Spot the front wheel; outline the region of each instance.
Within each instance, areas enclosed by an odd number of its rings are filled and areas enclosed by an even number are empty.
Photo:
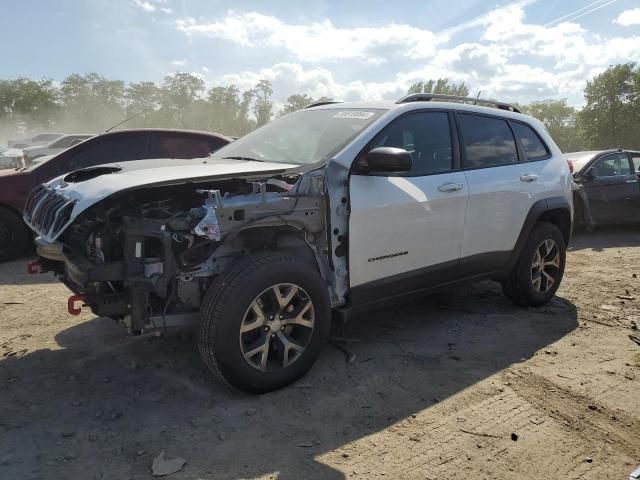
[[[541,222],[534,227],[525,244],[515,266],[503,283],[504,292],[514,303],[524,306],[541,306],[550,301],[557,291],[563,276],[566,258],[566,248],[563,236],[558,228],[553,224]]]
[[[262,393],[284,387],[304,375],[316,361],[328,337],[330,325],[330,307],[327,289],[320,275],[313,266],[293,256],[279,253],[266,253],[245,258],[233,266],[212,283],[201,307],[201,321],[198,345],[202,358],[207,366],[233,387],[252,393]]]

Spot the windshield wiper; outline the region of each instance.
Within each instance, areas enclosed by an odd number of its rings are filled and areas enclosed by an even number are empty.
[[[249,161],[264,162],[264,160],[257,159],[249,157],[241,156],[229,156],[227,157],[223,157],[220,159],[225,159],[242,160]]]

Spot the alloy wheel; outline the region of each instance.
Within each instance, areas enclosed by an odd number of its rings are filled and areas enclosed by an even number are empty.
[[[535,290],[540,293],[546,293],[553,287],[557,280],[558,275],[560,271],[560,250],[556,242],[551,239],[546,239],[538,246],[534,254],[533,261],[531,267],[531,281]]]
[[[267,288],[254,298],[244,315],[240,328],[239,336],[242,353],[246,362],[253,367],[264,372],[281,370],[288,367],[300,357],[309,345],[315,325],[315,316],[312,300],[305,290],[297,285],[289,283],[280,283]]]

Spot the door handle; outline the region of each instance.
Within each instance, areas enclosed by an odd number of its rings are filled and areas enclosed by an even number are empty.
[[[626,183],[638,183],[638,180],[627,180]]]
[[[453,192],[461,190],[463,188],[463,184],[459,183],[447,183],[442,185],[441,185],[436,189],[441,192]]]
[[[538,179],[538,175],[534,174],[524,174],[520,176],[520,179],[522,182],[529,183],[536,181]]]

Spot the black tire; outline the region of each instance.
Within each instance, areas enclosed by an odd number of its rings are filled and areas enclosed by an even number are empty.
[[[30,234],[22,219],[13,211],[5,207],[0,207],[0,262],[3,262],[15,259],[25,252],[30,245]]]
[[[562,280],[566,259],[566,246],[561,231],[554,225],[543,221],[535,225],[526,242],[516,264],[502,284],[505,295],[517,305],[537,307],[545,304],[553,298]],[[554,279],[554,283],[546,291],[541,291],[535,287],[532,273],[535,254],[546,240],[552,240],[555,244],[560,263],[557,267],[549,266],[546,273]]]
[[[213,281],[201,305],[200,331],[198,337],[198,347],[204,363],[215,373],[231,386],[248,393],[264,393],[284,387],[302,377],[316,361],[328,337],[330,328],[330,303],[326,285],[315,268],[303,260],[287,254],[268,252],[247,257],[239,261]],[[314,316],[314,327],[307,339],[306,347],[291,364],[272,371],[263,371],[250,364],[243,353],[242,339],[240,329],[250,305],[262,293],[276,284],[292,283],[302,288],[308,296],[304,301],[311,300]],[[270,334],[265,332],[263,339]]]

